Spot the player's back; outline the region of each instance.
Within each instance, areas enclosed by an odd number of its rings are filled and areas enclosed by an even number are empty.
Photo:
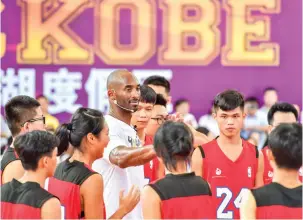
[[[40,186],[38,183],[32,182],[21,183],[14,179],[12,181],[5,184],[1,186],[1,219],[41,219],[41,209],[44,203],[55,196],[51,194],[42,188]]]
[[[270,164],[268,157],[268,153],[269,147],[267,146],[262,149],[262,152],[264,156],[264,170],[263,177],[264,185],[271,183],[273,178],[274,172],[273,174],[273,169]],[[302,183],[303,177],[303,167],[301,167],[299,171],[299,179]]]
[[[217,211],[217,218],[223,218],[236,219],[240,217],[239,214],[240,203],[243,196],[247,190],[253,188],[255,184],[256,175],[258,167],[258,158],[259,156],[257,148],[246,141],[242,139],[243,148],[238,158],[234,161],[228,158],[219,146],[216,139],[198,148],[200,148],[203,159],[203,178],[210,183],[214,201]]]
[[[94,172],[87,166],[83,163],[75,160],[71,162],[67,159],[59,164],[55,172],[54,177],[49,178],[48,191],[53,194],[60,198],[61,203],[64,207],[65,211],[65,219],[78,219],[84,217],[84,213],[81,210],[81,199],[80,188],[83,182],[92,175],[97,173]]]
[[[1,170],[0,177],[1,177],[0,181],[0,185],[2,185],[2,176],[5,169],[11,162],[18,160],[20,160],[17,154],[14,149],[15,148],[8,147],[4,153],[4,154],[1,160]]]
[[[251,191],[256,201],[257,208],[256,217],[258,219],[302,219],[302,185],[292,189],[283,186],[275,182],[269,184]]]
[[[199,219],[204,218],[211,219],[215,218],[215,210],[213,204],[212,205],[211,192],[208,183],[200,177],[195,175],[194,173],[188,173],[184,174],[177,175],[169,174],[164,177],[164,178],[148,185],[153,188],[159,196],[161,200],[161,218],[164,219]]]

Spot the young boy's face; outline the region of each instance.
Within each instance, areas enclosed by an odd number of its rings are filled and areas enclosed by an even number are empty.
[[[134,126],[136,126],[136,130],[137,128],[138,130],[146,128],[149,121],[152,115],[152,111],[154,106],[152,103],[139,102],[138,109],[137,111],[132,114],[131,124]]]
[[[153,109],[152,114],[151,120],[150,120],[146,129],[146,135],[153,136],[154,136],[159,127],[167,120],[168,113],[166,107],[161,105],[155,105]]]

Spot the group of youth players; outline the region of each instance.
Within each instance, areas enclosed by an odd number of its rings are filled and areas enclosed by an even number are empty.
[[[79,108],[68,123],[62,125],[56,130],[54,135],[45,131],[45,120],[38,102],[34,99],[27,96],[18,96],[11,99],[5,106],[5,118],[13,136],[13,143],[5,152],[1,162],[1,219],[31,219],[35,218],[52,219],[106,218],[119,219],[205,218],[210,219],[263,219],[272,218],[302,219],[302,178],[299,171],[302,165],[302,127],[298,122],[298,113],[294,107],[287,103],[277,103],[268,112],[269,134],[268,146],[260,151],[254,146],[240,137],[240,133],[245,115],[243,111],[245,98],[238,92],[233,90],[226,90],[216,96],[214,101],[215,117],[221,133],[215,140],[210,140],[204,135],[183,122],[181,115],[168,115],[166,105],[170,98],[170,86],[168,81],[158,76],[149,77],[141,87],[133,74],[126,70],[117,70],[110,74],[107,81],[107,87],[110,106],[109,114],[104,117],[100,111],[87,108]],[[67,160],[57,164],[57,157],[71,151]]]

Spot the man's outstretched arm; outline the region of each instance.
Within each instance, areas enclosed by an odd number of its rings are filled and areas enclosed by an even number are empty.
[[[153,159],[156,155],[152,145],[147,145],[149,146],[139,147],[133,147],[119,146],[113,149],[110,153],[109,158],[110,162],[116,165],[121,168],[126,168],[126,167],[143,165]]]

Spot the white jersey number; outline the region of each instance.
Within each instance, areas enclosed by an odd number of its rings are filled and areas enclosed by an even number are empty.
[[[62,204],[61,207],[61,220],[65,220],[65,208]]]
[[[217,218],[220,219],[232,219],[234,218],[233,214],[234,214],[232,210],[225,210],[226,208],[233,198],[233,194],[231,190],[229,188],[225,187],[218,187],[216,190],[216,197],[219,198],[223,197],[224,195],[224,198],[221,203],[217,209]],[[241,190],[233,202],[235,207],[239,209],[241,204],[241,201],[243,197],[248,190],[249,189],[243,188]]]

